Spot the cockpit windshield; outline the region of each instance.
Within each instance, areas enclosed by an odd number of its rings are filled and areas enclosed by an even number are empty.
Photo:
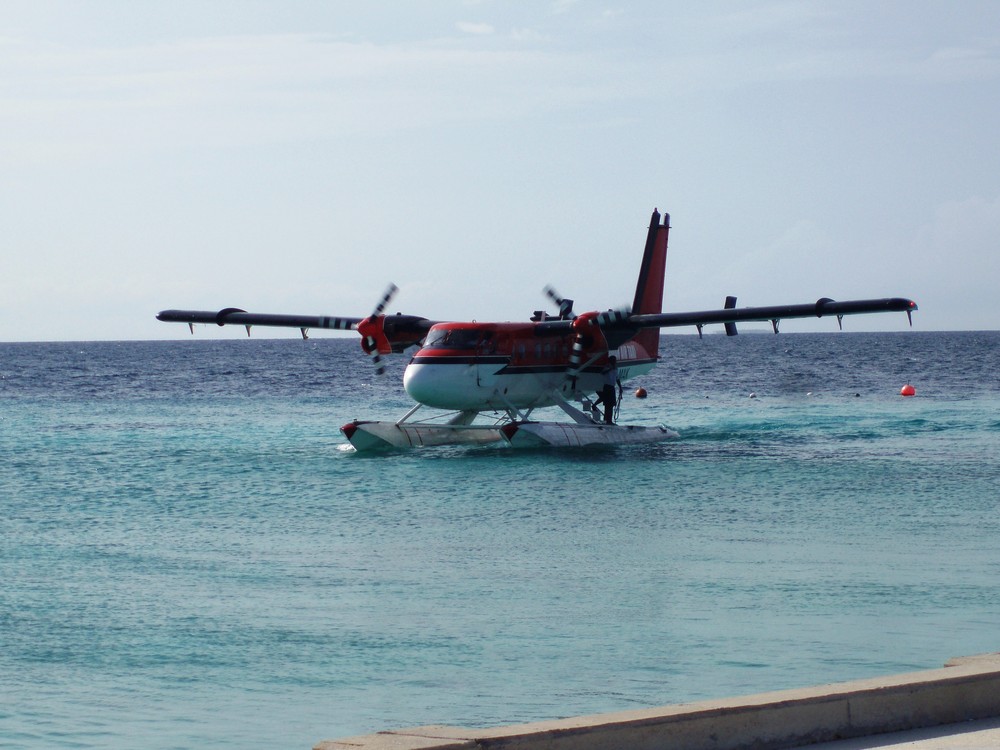
[[[442,329],[432,331],[425,342],[424,347],[447,349],[474,349],[479,344],[483,331],[476,329]]]

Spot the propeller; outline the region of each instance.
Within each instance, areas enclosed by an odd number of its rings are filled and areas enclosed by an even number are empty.
[[[382,355],[391,353],[391,346],[384,332],[384,311],[399,289],[395,284],[390,283],[375,307],[371,315],[358,323],[357,328],[362,337],[362,349],[371,356],[376,375],[383,375],[386,367],[382,361]]]
[[[569,358],[569,365],[565,374],[565,381],[569,382],[572,390],[576,391],[576,382],[583,365],[583,359],[587,346],[587,340],[591,339],[599,350],[594,359],[602,353],[608,353],[608,343],[601,328],[605,325],[627,320],[631,313],[630,307],[624,307],[603,312],[589,312],[573,318],[573,328],[576,332]]]
[[[577,317],[573,310],[573,300],[562,297],[551,285],[547,285],[543,290],[547,297],[557,305],[559,309],[559,320],[573,320]]]

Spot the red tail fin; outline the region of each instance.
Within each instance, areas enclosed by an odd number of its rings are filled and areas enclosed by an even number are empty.
[[[660,222],[660,214],[654,209],[652,215],[632,308],[633,314],[661,313],[664,284],[665,268],[669,230],[669,214],[664,214],[662,226]],[[656,357],[658,353],[659,337],[659,328],[641,330],[634,338],[646,351],[651,356]]]

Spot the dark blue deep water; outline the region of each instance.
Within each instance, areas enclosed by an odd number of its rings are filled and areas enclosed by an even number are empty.
[[[640,382],[651,394],[645,401],[626,398],[621,421],[671,425],[682,437],[666,444],[593,451],[516,451],[499,447],[441,448],[364,457],[348,451],[337,427],[354,418],[397,418],[409,405],[399,381],[405,358],[391,359],[388,376],[377,380],[352,339],[0,344],[0,746],[7,748],[307,748],[319,740],[419,724],[491,725],[735,695],[939,666],[950,657],[1000,649],[1000,332],[665,336],[664,362]],[[914,399],[898,395],[907,381],[918,389]]]

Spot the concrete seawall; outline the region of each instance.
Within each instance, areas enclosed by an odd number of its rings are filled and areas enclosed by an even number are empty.
[[[1000,716],[1000,653],[953,659],[940,669],[732,698],[486,729],[467,729],[443,726],[424,726],[317,743],[314,750],[465,750],[473,747],[518,750],[648,750],[679,747],[685,750],[778,749]]]

